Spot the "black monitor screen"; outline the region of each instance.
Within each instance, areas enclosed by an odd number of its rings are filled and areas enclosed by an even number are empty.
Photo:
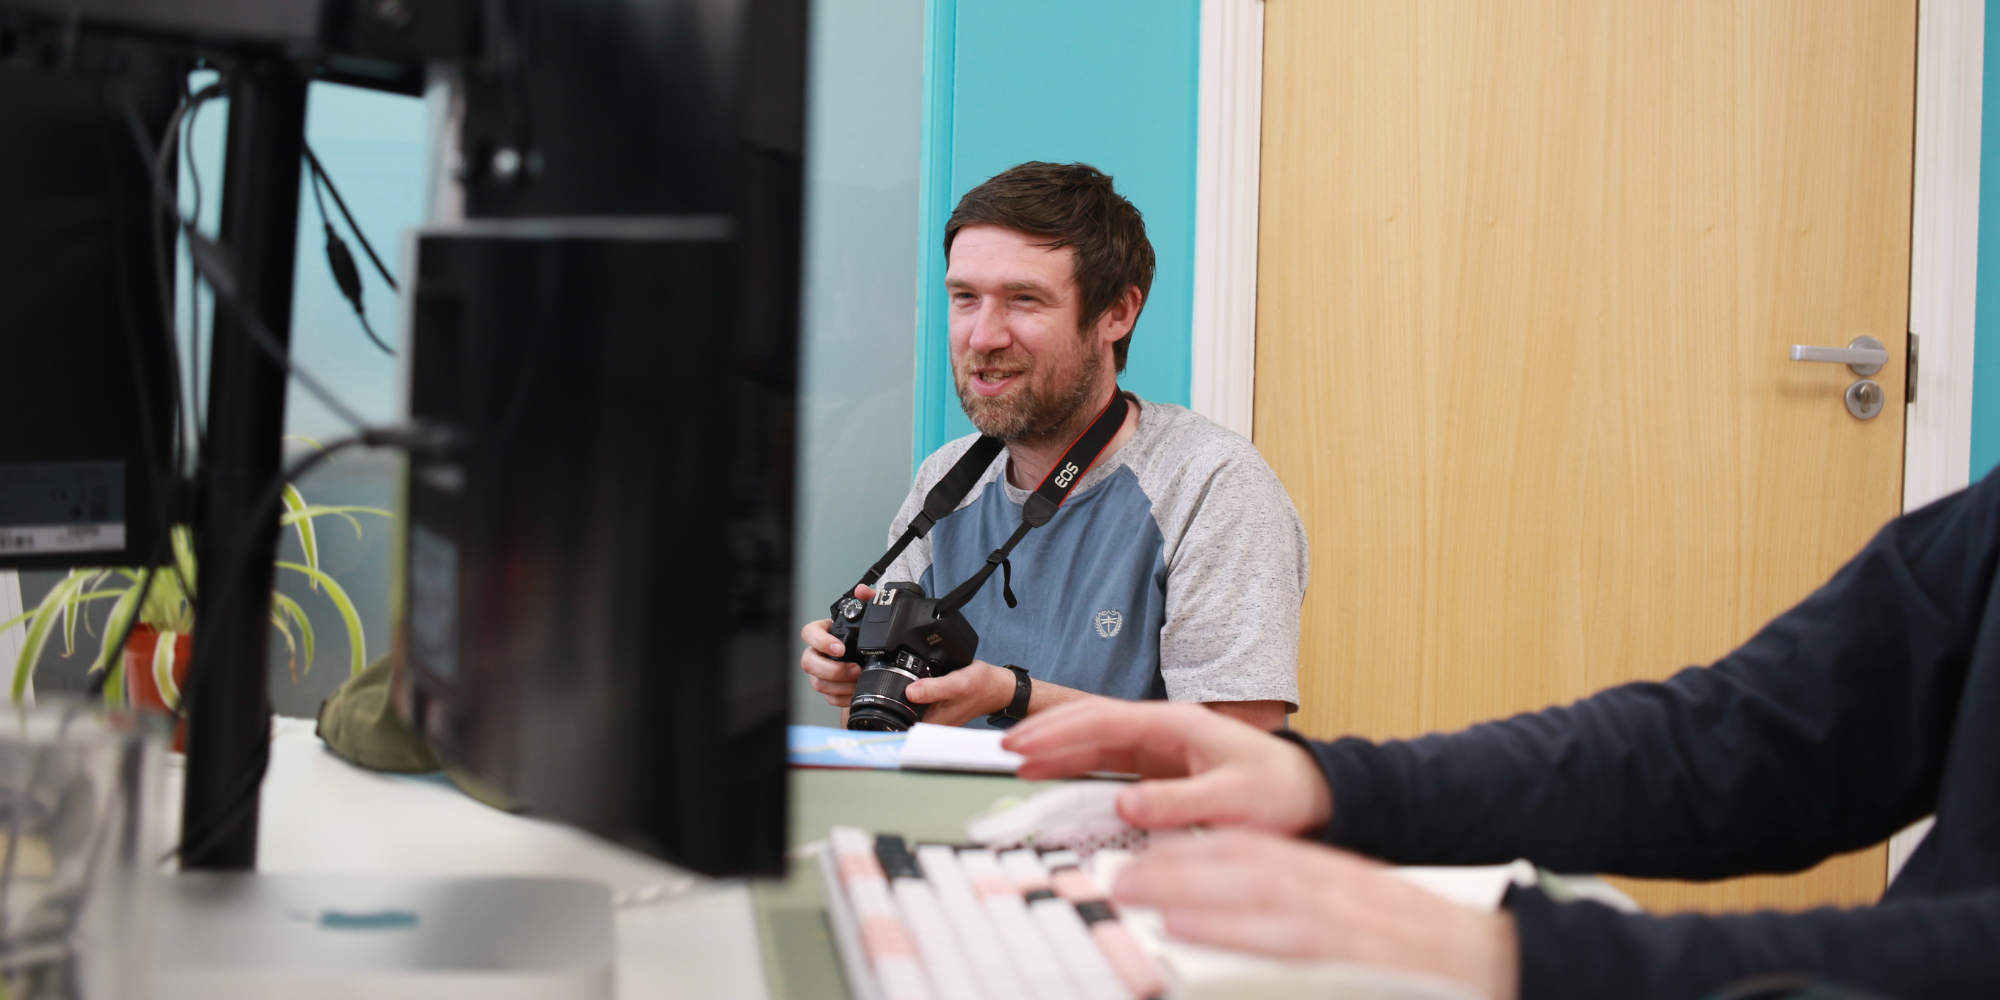
[[[0,436],[0,567],[128,565],[147,561],[162,518],[156,485],[168,473],[168,444],[173,428],[165,304],[152,250],[148,174],[119,101],[128,101],[147,129],[163,129],[180,88],[178,66],[136,51],[94,53],[100,65],[58,72],[23,39],[0,45],[0,218],[0,400],[8,430]]]

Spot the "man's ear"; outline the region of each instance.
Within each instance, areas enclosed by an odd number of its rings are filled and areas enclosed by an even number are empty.
[[[1114,343],[1132,332],[1143,305],[1144,295],[1136,285],[1128,285],[1123,295],[1117,300],[1099,317],[1096,327],[1097,337],[1107,344]]]

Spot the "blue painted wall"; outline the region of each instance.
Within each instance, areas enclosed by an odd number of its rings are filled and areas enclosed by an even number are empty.
[[[953,391],[948,360],[942,231],[951,209],[967,190],[1010,165],[1029,160],[1088,162],[1114,176],[1117,188],[1143,212],[1158,261],[1151,297],[1135,331],[1123,385],[1149,399],[1187,405],[1190,389],[1200,10],[1199,0],[930,0],[926,85],[920,317],[913,441],[917,461],[949,439],[972,432]]]
[[[2000,43],[2000,7],[1989,1],[1986,14],[1986,69],[1983,85],[1980,222],[1972,428],[1970,450],[1970,476],[1975,483],[2000,463]]]

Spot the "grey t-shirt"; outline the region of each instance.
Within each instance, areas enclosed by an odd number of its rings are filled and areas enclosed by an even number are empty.
[[[1091,468],[1050,522],[1030,532],[1010,555],[1018,608],[1007,608],[998,572],[963,610],[980,637],[977,656],[987,662],[1025,666],[1033,677],[1084,691],[1132,700],[1223,701],[1276,700],[1296,709],[1299,615],[1310,569],[1303,522],[1276,476],[1248,440],[1178,405],[1139,402],[1139,410],[1137,431],[1120,449]],[[919,582],[926,594],[937,596],[971,577],[1018,526],[1026,492],[1005,481],[1008,454],[1003,450],[957,509],[901,555],[882,580]],[[921,507],[924,496],[977,438],[970,434],[945,445],[925,460],[888,536],[893,543]]]

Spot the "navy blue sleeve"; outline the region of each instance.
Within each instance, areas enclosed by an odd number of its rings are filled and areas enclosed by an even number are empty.
[[[1334,844],[1396,862],[1419,864],[1501,863],[1522,856],[1554,870],[1697,879],[1805,869],[1831,855],[1871,845],[1932,810],[1993,578],[2000,521],[2000,478],[1894,520],[1824,586],[1713,667],[1685,669],[1664,682],[1625,684],[1572,704],[1447,734],[1378,745],[1355,739],[1312,745],[1333,789],[1334,817],[1324,836]],[[2000,719],[1986,719],[1959,737],[2000,740]],[[1986,640],[2000,645],[2000,624]]]
[[[1526,1000],[1693,1000],[1755,975],[1801,971],[1828,982],[1910,1000],[1967,1000],[1991,997],[2000,978],[2000,890],[1934,899],[1898,901],[1858,910],[1818,910],[1800,914],[1761,913],[1724,916],[1684,915],[1660,917],[1626,915],[1594,903],[1557,904],[1537,890],[1516,890],[1510,892],[1506,903],[1515,915],[1521,958],[1520,996]]]

